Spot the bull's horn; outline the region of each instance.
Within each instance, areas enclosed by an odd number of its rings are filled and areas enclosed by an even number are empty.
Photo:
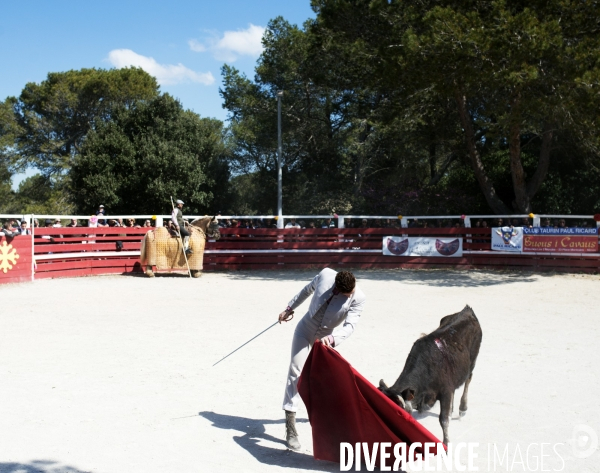
[[[406,409],[406,405],[404,400],[401,395],[396,395],[398,402],[403,409]]]
[[[383,379],[381,379],[379,383],[379,389],[387,395],[393,399],[396,398],[399,405],[404,409],[406,408],[406,405],[404,400],[401,395],[398,395],[390,391]]]

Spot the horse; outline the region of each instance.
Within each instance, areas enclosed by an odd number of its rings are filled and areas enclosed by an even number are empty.
[[[187,258],[187,265],[180,238],[171,234],[166,227],[159,227],[146,233],[142,242],[140,256],[141,265],[146,268],[144,273],[149,277],[155,277],[152,267],[156,266],[157,271],[187,270],[189,266],[193,277],[201,277],[203,268],[203,258],[206,240],[208,238],[219,240],[220,234],[217,217],[208,216],[194,220],[186,227],[190,233],[189,247],[194,251]]]

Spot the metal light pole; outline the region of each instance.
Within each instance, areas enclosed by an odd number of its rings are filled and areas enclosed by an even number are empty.
[[[281,99],[283,95],[283,91],[277,91],[278,113],[278,148],[277,152],[278,172],[278,193],[277,208],[278,212],[277,227],[280,228],[284,228],[284,224],[282,216],[282,143],[281,120]]]

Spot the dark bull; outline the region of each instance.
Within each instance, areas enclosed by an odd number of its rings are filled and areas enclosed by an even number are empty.
[[[462,311],[442,318],[439,327],[431,333],[422,337],[415,342],[408,356],[403,370],[396,382],[389,388],[381,379],[379,389],[396,403],[410,413],[415,408],[420,412],[428,410],[439,400],[441,405],[439,420],[443,430],[443,441],[446,445],[449,441],[448,430],[449,421],[453,408],[454,391],[464,383],[464,391],[460,402],[459,413],[461,417],[466,414],[468,389],[479,351],[482,338],[482,331],[478,320],[471,308],[467,305]]]

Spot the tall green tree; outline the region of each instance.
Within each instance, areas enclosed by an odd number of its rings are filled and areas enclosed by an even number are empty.
[[[346,205],[352,193],[351,162],[342,162],[339,155],[349,124],[349,117],[342,112],[348,99],[334,89],[317,86],[312,75],[319,66],[311,61],[309,54],[309,38],[304,31],[279,17],[269,23],[263,41],[265,49],[258,62],[254,82],[227,65],[223,69],[223,85],[221,92],[225,107],[230,113],[230,128],[235,149],[233,168],[235,173],[251,173],[264,185],[253,203],[260,209],[274,209],[276,205],[277,139],[277,92],[283,91],[282,103],[284,190],[286,210],[301,212],[318,211],[327,199],[327,194],[335,195],[338,205]]]
[[[12,110],[13,102],[9,99],[0,103],[0,213],[8,213],[12,211],[12,207],[14,196],[11,185],[12,183],[11,179],[14,171],[14,141],[18,128]]]
[[[77,195],[77,207],[80,212],[91,212],[102,202],[110,213],[139,214],[170,211],[170,197],[182,199],[186,204],[186,213],[211,213],[216,211],[215,206],[225,204],[215,198],[215,194],[226,195],[229,175],[227,162],[228,152],[222,122],[214,119],[200,118],[197,114],[183,109],[180,103],[167,94],[160,96],[132,107],[122,107],[113,111],[110,121],[98,123],[88,135],[73,163],[71,174],[73,192]]]
[[[282,91],[284,178],[284,206],[287,212],[309,212],[313,213],[381,211],[380,190],[389,190],[398,196],[433,185],[440,192],[446,192],[442,178],[463,154],[456,111],[449,100],[432,93],[421,93],[418,100],[406,101],[401,91],[375,86],[377,79],[373,66],[356,55],[354,49],[314,28],[309,21],[302,29],[278,17],[269,23],[263,39],[264,51],[258,61],[253,81],[227,65],[223,69],[223,106],[230,112],[230,127],[235,148],[233,170],[248,175],[248,183],[263,182],[254,198],[241,199],[244,206],[261,212],[276,207],[277,91]],[[425,211],[414,198],[407,207],[408,200],[386,199],[385,212],[397,213]]]
[[[61,175],[68,172],[88,133],[100,123],[110,121],[115,108],[130,108],[140,101],[150,100],[158,95],[158,86],[155,78],[138,68],[108,69],[84,69],[65,72],[49,73],[47,79],[39,83],[30,83],[26,84],[19,97],[6,99],[12,106],[14,121],[18,127],[14,137],[13,147],[15,163],[19,168],[34,167],[47,176]]]
[[[64,180],[51,178],[40,174],[36,174],[21,181],[17,190],[13,195],[11,206],[10,213],[37,214],[61,214],[65,215],[72,214],[75,208],[69,193],[63,188],[66,184]]]
[[[464,142],[464,150],[477,183],[490,208],[499,213],[532,211],[532,203],[548,174],[552,157],[566,140],[558,139],[567,135],[578,136],[580,146],[597,154],[598,97],[600,53],[599,17],[600,7],[597,3],[555,0],[547,2],[536,1],[525,4],[519,1],[426,1],[410,2],[375,0],[312,0],[317,16],[312,28],[323,46],[333,41],[352,52],[371,74],[357,77],[357,84],[385,92],[393,91],[400,94],[402,107],[418,103],[424,94],[434,94],[443,101],[452,100]],[[509,158],[503,171],[510,176],[511,190],[502,196],[492,176],[499,162],[496,158],[505,152]]]

